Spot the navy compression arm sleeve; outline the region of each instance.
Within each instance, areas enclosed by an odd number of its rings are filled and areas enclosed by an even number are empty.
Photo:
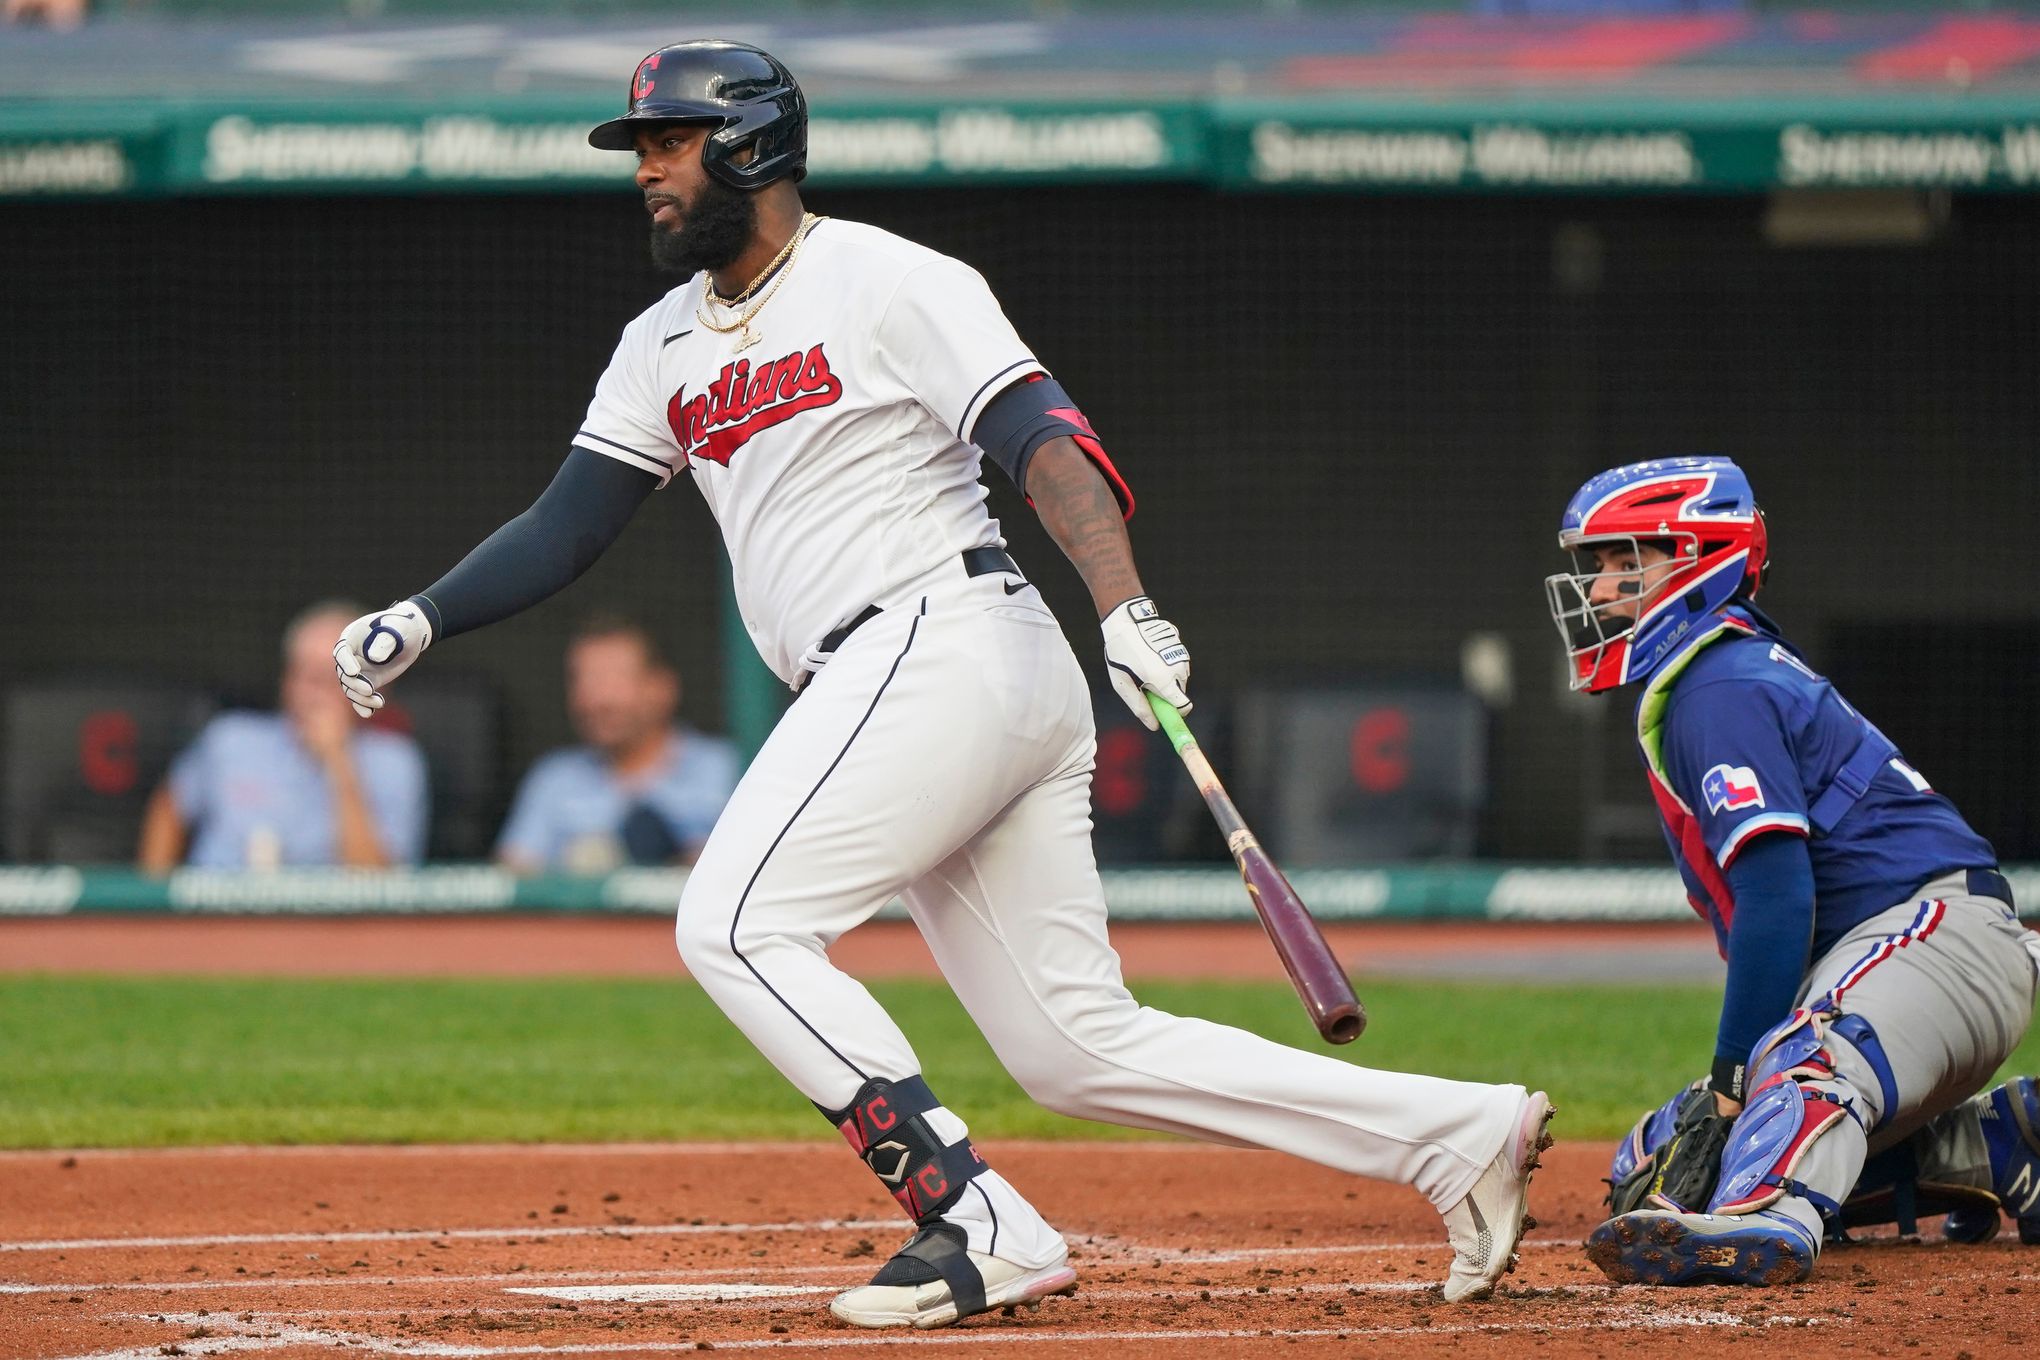
[[[529,509],[497,530],[436,583],[412,600],[425,612],[436,641],[498,621],[542,601],[570,584],[608,548],[640,505],[660,483],[658,477],[612,458],[574,448],[547,489]]]
[[[1723,1089],[1723,1077],[1730,1066],[1740,1070],[1758,1039],[1791,1012],[1807,967],[1814,922],[1815,891],[1807,843],[1803,837],[1783,831],[1759,833],[1745,845],[1726,872],[1736,905],[1729,933],[1727,976],[1716,1045],[1716,1089]],[[1739,1089],[1724,1091],[1739,1101],[1744,1095]]]
[[[1025,496],[1028,467],[1037,448],[1054,437],[1071,437],[1104,476],[1119,504],[1123,517],[1130,517],[1134,507],[1132,495],[1089,423],[1058,383],[1048,375],[1036,373],[1011,385],[988,402],[970,434],[971,440],[1004,470]]]

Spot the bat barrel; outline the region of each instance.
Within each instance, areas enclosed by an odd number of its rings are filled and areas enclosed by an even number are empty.
[[[1364,1030],[1367,1018],[1350,982],[1313,917],[1275,864],[1257,845],[1243,846],[1236,858],[1242,875],[1276,951],[1318,1032],[1330,1043],[1352,1043]]]

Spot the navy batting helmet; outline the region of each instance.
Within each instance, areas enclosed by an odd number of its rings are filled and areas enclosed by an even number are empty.
[[[756,47],[719,40],[699,40],[665,47],[646,56],[635,69],[626,115],[595,127],[587,138],[594,148],[631,151],[638,128],[672,121],[715,126],[703,145],[704,169],[734,188],[755,189],[789,176],[797,180],[804,176],[807,144],[806,100],[789,70],[776,59]],[[753,149],[748,162],[735,158],[746,147]]]

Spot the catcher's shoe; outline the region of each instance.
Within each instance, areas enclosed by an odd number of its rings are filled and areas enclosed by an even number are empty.
[[[1555,1111],[1544,1092],[1530,1093],[1511,1135],[1466,1196],[1442,1213],[1455,1256],[1442,1289],[1444,1301],[1457,1302],[1488,1298],[1501,1277],[1516,1267],[1519,1237],[1536,1222],[1526,1213],[1529,1182],[1543,1151],[1553,1143],[1547,1127]]]
[[[2021,1243],[2040,1246],[2040,1077],[2019,1077],[1979,1096],[1981,1126],[1989,1156],[1993,1186],[2005,1212],[2015,1219]],[[1950,1226],[1959,1231],[1965,1225],[1952,1220]]]
[[[1064,1252],[1049,1266],[1029,1267],[967,1249],[963,1228],[938,1220],[921,1230],[879,1270],[869,1284],[843,1292],[831,1302],[830,1313],[845,1323],[868,1328],[909,1327],[925,1329],[949,1325],[971,1315],[999,1308],[1037,1307],[1046,1296],[1075,1294],[1077,1280]]]
[[[1617,1284],[1677,1285],[1707,1282],[1770,1286],[1801,1282],[1810,1276],[1820,1245],[1800,1224],[1785,1214],[1769,1211],[1734,1216],[1638,1210],[1605,1221],[1592,1232],[1585,1247],[1589,1259]]]

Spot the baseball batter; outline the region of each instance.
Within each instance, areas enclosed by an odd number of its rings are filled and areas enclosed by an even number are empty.
[[[968,266],[875,228],[803,211],[806,103],[791,74],[768,54],[736,43],[691,41],[650,54],[636,69],[627,113],[590,134],[594,146],[635,151],[657,259],[684,281],[626,327],[561,471],[539,500],[423,593],[352,623],[334,650],[342,682],[364,715],[428,646],[526,607],[564,586],[609,544],[649,493],[684,474],[705,498],[725,536],[742,620],[765,663],[798,694],[746,773],[694,869],[678,908],[677,944],[688,969],[771,1063],[834,1124],[915,1222],[916,1232],[870,1283],[834,1300],[834,1315],[860,1327],[930,1326],[1075,1288],[1063,1237],[973,1148],[965,1122],[932,1089],[906,1036],[860,984],[830,965],[828,946],[900,895],[946,976],[1000,1058],[1036,1101],[1067,1114],[1288,1152],[1347,1172],[1413,1185],[1441,1211],[1455,1252],[1444,1297],[1484,1298],[1512,1263],[1550,1104],[1540,1093],[1362,1068],[1138,1005],[1122,984],[1088,838],[1094,735],[1085,675],[987,513],[980,463],[988,457],[1022,488],[1096,600],[1112,684],[1151,728],[1144,690],[1187,711],[1188,650],[1142,589],[1122,522],[1133,499],[1080,410],[1016,334],[981,277]]]
[[[1728,971],[1711,1074],[1642,1119],[1613,1160],[1609,1219],[1590,1235],[1588,1255],[1617,1282],[1783,1284],[1808,1277],[1825,1236],[1851,1225],[1947,1213],[1950,1236],[1977,1241],[1998,1231],[2001,1204],[2029,1243],[2040,1241],[2040,1092],[2030,1077],[1976,1095],[2022,1038],[2033,1010],[2040,940],[2020,926],[1992,849],[1884,736],[1821,678],[1752,601],[1767,569],[1767,528],[1743,472],[1725,457],[1667,459],[1617,468],[1587,481],[1564,512],[1559,539],[1577,569],[1548,578],[1549,599],[1581,690],[1637,687],[1636,731],[1663,826],[1695,910],[1713,925]]]

